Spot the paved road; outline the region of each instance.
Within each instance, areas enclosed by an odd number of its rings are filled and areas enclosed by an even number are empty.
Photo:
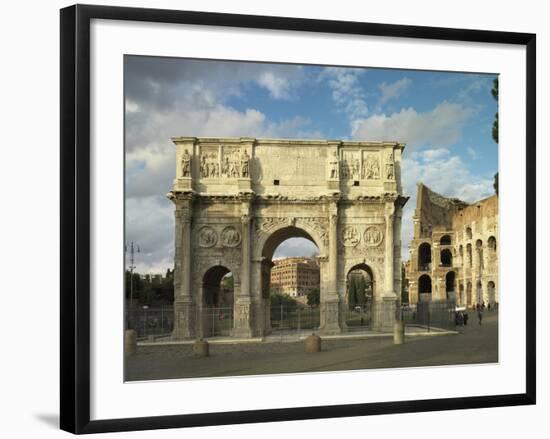
[[[235,345],[210,345],[210,358],[194,358],[191,345],[139,346],[136,354],[128,358],[126,363],[127,381],[178,378],[253,375],[273,373],[294,373],[299,372],[423,366],[457,364],[490,363],[498,361],[498,324],[496,312],[485,313],[482,325],[478,325],[475,313],[471,312],[468,326],[461,328],[461,334],[449,335],[407,337],[403,345],[394,345],[391,338],[323,340],[321,353],[305,354],[303,342],[285,343],[254,343]]]

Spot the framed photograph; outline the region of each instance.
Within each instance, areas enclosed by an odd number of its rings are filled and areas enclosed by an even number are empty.
[[[61,427],[74,434],[534,404],[535,399],[535,137],[535,34],[197,12],[78,5],[61,9]]]

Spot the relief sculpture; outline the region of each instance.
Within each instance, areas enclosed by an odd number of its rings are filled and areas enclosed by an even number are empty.
[[[182,177],[190,177],[191,175],[191,157],[188,151],[189,150],[185,150],[183,155],[182,158],[181,164],[182,170]]]
[[[199,230],[198,234],[199,246],[207,248],[208,247],[212,247],[216,244],[217,240],[217,234],[215,230],[208,226],[204,226]]]
[[[221,236],[221,241],[223,246],[228,247],[236,247],[241,242],[241,237],[240,233],[236,228],[232,226],[228,226],[222,231]]]
[[[380,179],[380,173],[379,160],[377,154],[367,154],[363,166],[363,172],[362,179]]]

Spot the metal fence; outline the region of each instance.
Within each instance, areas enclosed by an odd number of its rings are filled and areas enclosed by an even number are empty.
[[[355,332],[370,329],[372,321],[372,309],[370,305],[356,306],[352,309],[344,305],[340,307],[340,321],[344,323],[343,330],[347,332]]]
[[[271,327],[273,332],[282,331],[290,331],[294,330],[298,331],[305,330],[318,330],[320,323],[320,313],[318,307],[286,307],[282,305],[277,306],[272,306],[270,310],[270,317]]]
[[[204,337],[227,336],[231,335],[231,332],[233,328],[233,320],[234,318],[233,307],[210,307],[202,309],[202,332]]]
[[[434,328],[449,330],[454,330],[456,327],[456,314],[454,302],[420,302],[414,307],[402,307],[401,312],[402,320],[405,325],[416,325],[429,331]]]
[[[161,336],[170,335],[174,326],[174,314],[172,306],[165,306],[163,307],[138,307],[126,310],[126,323],[128,328],[136,330],[138,338],[154,336],[156,337]]]

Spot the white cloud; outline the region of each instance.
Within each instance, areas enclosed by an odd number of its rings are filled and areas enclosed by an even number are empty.
[[[485,178],[472,174],[467,165],[459,156],[452,155],[445,149],[417,151],[408,154],[406,150],[402,162],[402,181],[405,195],[411,196],[403,211],[402,228],[402,259],[409,259],[408,246],[413,236],[412,216],[416,205],[416,183],[421,182],[436,192],[444,196],[457,198],[470,203],[494,194],[492,178]]]
[[[381,92],[381,96],[379,100],[379,104],[382,105],[391,100],[396,98],[400,96],[405,89],[408,88],[412,81],[405,77],[392,83],[388,83],[384,82],[378,85]]]
[[[273,259],[288,257],[297,257],[301,256],[310,257],[313,255],[318,255],[319,251],[318,247],[310,241],[304,238],[290,238],[280,244],[276,249],[273,256]]]
[[[468,154],[472,159],[473,160],[478,160],[480,157],[480,155],[478,151],[473,148],[469,147],[467,147],[466,150]]]
[[[323,70],[318,78],[321,80],[327,80],[332,92],[332,97],[339,110],[345,112],[351,120],[367,116],[368,112],[368,107],[365,98],[365,94],[360,85],[358,79],[365,71],[365,69],[339,68],[334,67],[328,67]]]
[[[282,76],[278,76],[271,72],[263,72],[259,77],[258,84],[266,88],[270,92],[270,96],[275,99],[288,99],[290,96],[290,92],[291,84],[288,78]]]
[[[408,144],[408,148],[426,145],[441,147],[446,147],[455,143],[460,137],[465,123],[472,114],[472,110],[461,105],[444,101],[431,110],[420,114],[413,108],[403,108],[400,112],[389,115],[383,114],[377,114],[364,119],[353,121],[353,137],[357,139],[382,140],[394,140]]]

